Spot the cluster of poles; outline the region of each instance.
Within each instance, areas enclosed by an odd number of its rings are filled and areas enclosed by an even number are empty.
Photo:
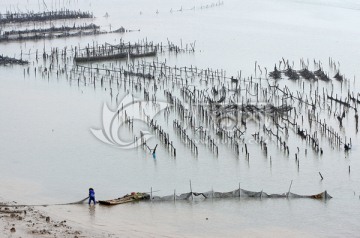
[[[324,80],[323,74],[330,79],[329,73],[324,72],[322,63],[314,61],[314,71],[310,70],[309,61],[300,60],[301,69],[296,71],[294,65],[283,59],[275,67],[272,73],[255,62],[255,74],[245,78],[240,71],[230,77],[224,69],[202,69],[192,65],[181,67],[174,65],[169,65],[154,58],[147,60],[140,58],[136,60],[119,61],[108,64],[94,61],[90,64],[73,63],[71,59],[80,54],[107,54],[129,50],[135,51],[146,48],[153,49],[164,49],[161,43],[157,44],[144,40],[136,43],[121,42],[117,45],[97,44],[83,48],[72,46],[64,49],[52,48],[50,52],[43,52],[44,65],[36,66],[34,71],[49,79],[49,74],[64,75],[69,82],[76,82],[78,86],[85,85],[102,88],[108,92],[110,97],[118,102],[122,94],[127,93],[135,94],[143,100],[155,104],[161,99],[172,105],[164,114],[166,123],[171,120],[173,127],[167,127],[159,120],[148,118],[147,124],[170,154],[176,156],[177,143],[181,143],[196,156],[204,152],[201,147],[208,147],[215,156],[221,155],[223,149],[230,148],[237,158],[242,154],[249,161],[253,149],[246,140],[251,136],[256,141],[264,155],[272,164],[273,152],[270,141],[274,142],[279,150],[284,152],[284,156],[295,155],[295,160],[299,169],[300,151],[289,142],[290,138],[302,141],[316,153],[322,156],[326,141],[322,138],[327,138],[331,149],[340,150],[342,146],[345,150],[351,149],[351,138],[347,138],[341,130],[343,118],[347,117],[352,109],[355,114],[355,124],[358,125],[357,106],[359,93],[351,92],[350,81],[339,73],[339,67],[331,59],[329,67],[334,72],[336,81]],[[287,79],[291,80],[296,87],[281,86]],[[338,95],[343,91],[343,87],[347,87],[345,99]],[[170,139],[171,128],[178,139]],[[144,148],[150,148],[147,141],[143,141]],[[133,129],[134,125],[130,118],[128,123]],[[334,83],[339,83],[339,88],[334,89]],[[167,49],[171,48],[169,43]]]
[[[25,12],[27,13],[19,12],[11,12],[9,11],[4,14],[0,14],[0,24],[17,23],[29,22],[38,21],[46,21],[66,19],[90,18],[94,18],[93,13],[89,12],[83,12],[79,10],[80,11],[65,9],[63,10],[50,11],[40,12]]]

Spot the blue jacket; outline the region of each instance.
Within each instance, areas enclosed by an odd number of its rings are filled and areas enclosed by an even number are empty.
[[[89,190],[89,197],[93,197],[91,198],[95,197],[95,193],[94,190],[90,189],[92,190]]]

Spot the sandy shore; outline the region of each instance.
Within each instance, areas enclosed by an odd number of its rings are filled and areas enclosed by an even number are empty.
[[[16,206],[16,202],[0,202],[0,226],[2,237],[40,237],[74,237],[72,238],[81,237],[115,237],[114,235],[102,233],[95,230],[86,230],[75,225],[65,220],[56,220],[59,218],[52,218],[39,208],[30,206]]]

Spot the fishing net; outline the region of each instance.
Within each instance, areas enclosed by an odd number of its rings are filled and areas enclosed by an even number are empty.
[[[153,196],[151,201],[163,201],[186,200],[199,200],[212,199],[233,198],[300,198],[323,199],[325,200],[333,198],[325,191],[318,194],[310,195],[301,195],[289,192],[290,193],[274,194],[268,194],[262,191],[258,192],[250,191],[242,189],[237,189],[232,191],[226,192],[218,192],[212,191],[204,192],[200,193],[196,192],[183,193],[179,195],[176,194],[164,196]]]
[[[42,207],[50,206],[69,205],[73,205],[86,203],[84,202],[87,201],[89,197],[87,197],[79,201],[67,203],[51,204],[31,204],[33,205],[27,204],[6,204],[0,203],[0,207],[17,207],[34,206],[44,206]]]

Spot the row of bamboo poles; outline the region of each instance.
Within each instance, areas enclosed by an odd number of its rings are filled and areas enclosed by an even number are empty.
[[[257,76],[242,77],[241,70],[237,76],[228,76],[225,70],[209,69],[201,69],[191,65],[187,67],[170,66],[163,62],[156,61],[148,62],[141,60],[126,63],[94,64],[87,66],[78,64],[72,68],[65,65],[71,63],[71,54],[64,54],[69,51],[57,49],[43,57],[48,65],[46,72],[43,68],[38,68],[36,72],[41,72],[42,77],[48,77],[53,73],[65,75],[69,82],[75,82],[78,86],[85,85],[91,85],[95,88],[100,87],[106,89],[112,99],[119,101],[121,92],[140,95],[146,101],[156,104],[160,97],[172,105],[169,111],[164,112],[164,120],[172,122],[172,129],[177,136],[178,143],[182,143],[186,147],[196,156],[204,152],[202,148],[207,147],[216,156],[221,155],[224,148],[229,147],[236,157],[243,155],[249,163],[254,156],[249,148],[249,118],[256,119],[256,123],[251,125],[252,130],[257,130],[251,136],[271,165],[275,156],[271,154],[275,147],[287,157],[293,157],[299,171],[302,157],[307,155],[308,147],[320,156],[325,152],[324,145],[336,151],[351,149],[351,142],[341,130],[342,125],[335,126],[337,121],[350,115],[349,110],[353,110],[354,116],[354,124],[358,124],[357,108],[359,94],[351,91],[349,80],[344,77],[342,81],[336,80],[340,85],[348,87],[345,98],[338,96],[331,81],[323,81],[323,87],[319,87],[319,82],[313,80],[309,81],[301,76],[296,80],[298,87],[292,88],[279,85],[279,79],[273,79],[267,73],[265,77]],[[161,121],[148,119],[149,126],[159,139],[172,155],[176,154],[177,141],[169,139],[169,127],[164,127]],[[302,141],[306,144],[305,155],[288,142],[290,138]],[[315,72],[320,69],[316,61],[314,71],[309,70],[309,65],[295,73],[301,71]],[[288,63],[276,67],[282,72],[288,68]],[[149,148],[153,147],[145,140],[143,145]],[[230,122],[235,122],[230,127],[222,125]],[[261,72],[257,66],[257,73]],[[128,44],[123,44],[124,49]]]
[[[85,12],[78,10],[63,9],[63,10],[50,11],[38,12],[28,12],[24,13],[20,12],[11,12],[9,11],[4,14],[0,14],[0,24],[17,23],[29,22],[36,21],[47,21],[65,19],[69,19],[90,18],[94,18],[93,13],[89,12]]]

